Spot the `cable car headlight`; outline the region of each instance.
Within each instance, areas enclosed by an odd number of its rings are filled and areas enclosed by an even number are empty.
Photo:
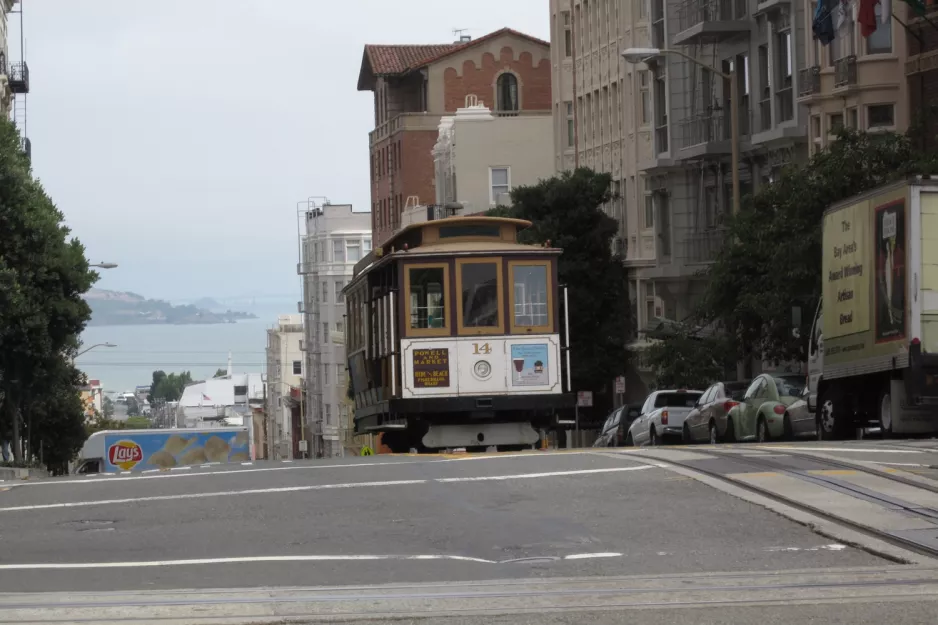
[[[490,376],[492,371],[491,364],[484,360],[480,360],[475,363],[474,368],[474,373],[480,378],[486,378]]]

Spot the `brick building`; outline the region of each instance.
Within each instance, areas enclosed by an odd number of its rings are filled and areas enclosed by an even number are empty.
[[[549,43],[505,27],[475,40],[465,38],[457,43],[424,45],[365,45],[357,90],[374,92],[375,129],[369,135],[373,241],[377,248],[399,226],[401,213],[407,203],[434,203],[435,194],[433,149],[438,137],[438,128],[441,117],[463,106],[468,95],[474,95],[491,107],[495,115],[516,115],[524,111],[549,111],[551,107],[551,72]]]
[[[920,143],[920,147],[933,151],[938,149],[938,0],[923,0],[917,7],[913,4],[899,5],[893,11],[907,22],[908,28],[906,39],[908,46],[908,57],[905,64],[905,73],[908,89],[910,120],[914,136]],[[921,8],[925,10],[923,15]]]

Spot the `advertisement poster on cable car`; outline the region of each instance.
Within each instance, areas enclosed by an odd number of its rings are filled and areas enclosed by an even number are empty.
[[[513,386],[544,386],[549,384],[548,367],[548,344],[521,344],[511,346],[511,359],[512,363],[511,380]]]

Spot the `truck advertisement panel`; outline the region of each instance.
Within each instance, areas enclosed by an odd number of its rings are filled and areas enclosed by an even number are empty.
[[[869,202],[862,202],[825,215],[823,245],[823,285],[825,338],[833,338],[868,331],[870,326],[869,309],[869,288],[871,272],[869,226]]]
[[[903,349],[902,340],[907,338],[909,318],[909,283],[907,271],[908,243],[908,185],[900,185],[825,213],[823,228],[822,273],[824,360],[825,376],[829,367],[850,366],[869,358],[890,357]]]
[[[217,432],[195,432],[191,433],[148,431],[107,434],[105,438],[104,470],[108,472],[170,469],[174,467],[213,462],[221,463],[251,460],[249,433],[245,430],[221,430]]]

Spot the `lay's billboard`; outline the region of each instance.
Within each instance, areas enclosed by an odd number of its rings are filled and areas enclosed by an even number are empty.
[[[104,470],[109,472],[120,471],[165,470],[180,466],[208,463],[244,462],[252,460],[248,429],[236,431],[230,430],[188,432],[148,430],[109,433],[105,437]]]

